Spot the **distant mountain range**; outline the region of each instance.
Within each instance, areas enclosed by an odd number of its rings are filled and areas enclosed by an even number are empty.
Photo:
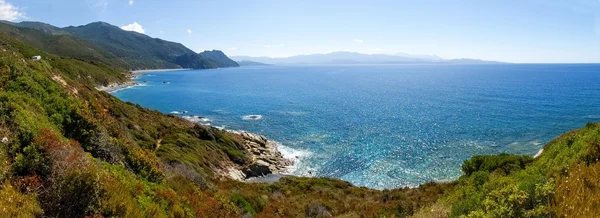
[[[502,62],[489,61],[474,59],[444,59],[435,55],[414,55],[405,53],[389,54],[364,54],[353,52],[331,52],[333,53],[322,54],[300,55],[283,58],[257,57],[245,56],[232,56],[231,58],[237,61],[249,61],[267,64],[284,65],[322,64],[397,64],[422,63],[471,64],[489,64],[500,63]]]
[[[15,23],[3,21],[0,25],[0,30],[29,43],[48,50],[58,50],[60,54],[70,54],[75,58],[83,58],[107,62],[118,62],[121,67],[132,69],[186,68],[195,68],[200,69],[226,67],[235,67],[239,66],[236,62],[227,57],[223,52],[216,50],[197,53],[179,43],[171,42],[157,38],[153,38],[143,34],[131,31],[126,31],[116,26],[103,22],[96,22],[81,26],[61,28],[39,22],[27,22]]]
[[[257,62],[245,60],[241,60],[236,62],[241,66],[258,66],[271,65],[269,64],[268,64]]]

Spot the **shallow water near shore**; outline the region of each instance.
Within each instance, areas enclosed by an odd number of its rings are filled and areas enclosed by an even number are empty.
[[[600,65],[584,64],[502,64],[498,65],[400,65],[322,66],[269,66],[145,73],[136,79],[144,84],[112,93],[118,98],[166,113],[175,112],[187,112],[173,115],[193,117],[199,122],[234,130],[243,130],[260,134],[283,144],[280,148],[283,154],[299,160],[290,170],[293,175],[334,177],[346,180],[356,185],[380,189],[419,185],[428,181],[445,181],[459,178],[461,163],[473,155],[506,152],[533,156],[549,141],[567,131],[581,127],[588,122],[600,122]]]

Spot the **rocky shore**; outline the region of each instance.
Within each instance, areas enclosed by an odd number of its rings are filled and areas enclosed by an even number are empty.
[[[110,93],[123,89],[130,88],[128,87],[134,86],[140,84],[137,82],[132,80],[130,81],[129,81],[121,83],[113,83],[106,86],[100,86],[95,88],[100,91],[104,91]]]
[[[243,167],[230,168],[227,173],[228,177],[241,181],[260,182],[260,178],[272,178],[272,175],[277,175],[277,178],[283,177],[286,172],[287,167],[292,165],[293,161],[285,158],[277,148],[278,146],[276,142],[269,140],[263,136],[256,134],[245,132],[229,131],[238,135],[243,139],[245,148],[248,152],[252,159],[251,163]]]
[[[140,84],[136,81],[134,79],[139,76],[140,73],[136,71],[132,71],[126,76],[128,77],[128,81],[120,83],[112,83],[106,86],[99,86],[95,88],[100,91],[104,91],[109,93],[128,88],[132,86],[134,86]]]
[[[225,176],[236,180],[250,182],[273,182],[278,180],[283,177],[290,176],[285,174],[288,167],[293,165],[293,161],[284,157],[278,149],[278,144],[274,141],[269,140],[265,137],[261,135],[240,131],[225,130],[241,137],[245,149],[251,158],[251,162],[245,166],[233,165],[224,171],[215,169]],[[115,83],[104,86],[95,87],[98,90],[110,93],[140,84],[134,79],[143,73],[152,72],[180,70],[187,70],[185,69],[161,69],[159,70],[147,70],[131,71],[128,75],[128,81],[121,83]],[[250,115],[253,116],[260,116],[258,115]],[[188,119],[193,122],[198,122]]]

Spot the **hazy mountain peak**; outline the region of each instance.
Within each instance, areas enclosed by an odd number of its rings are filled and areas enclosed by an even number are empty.
[[[237,56],[231,57],[235,60],[244,60],[270,64],[387,64],[410,63],[437,62],[445,60],[435,55],[413,55],[404,53],[394,54],[364,54],[356,52],[346,51],[337,51],[323,54],[297,55],[284,58],[255,57],[243,56]]]

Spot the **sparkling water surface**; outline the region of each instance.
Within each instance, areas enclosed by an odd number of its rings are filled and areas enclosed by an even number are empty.
[[[587,123],[600,121],[600,65],[588,64],[511,64],[486,65],[432,65],[268,66],[144,73],[138,80],[142,85],[114,92],[118,98],[167,113],[190,117],[196,121],[234,130],[242,130],[262,134],[282,144],[280,148],[287,157],[298,159],[289,172],[296,175],[333,177],[347,180],[356,185],[380,189],[414,186],[430,181],[445,181],[459,178],[461,163],[473,155],[507,152],[519,154],[534,155],[547,142],[567,131],[581,127]]]

